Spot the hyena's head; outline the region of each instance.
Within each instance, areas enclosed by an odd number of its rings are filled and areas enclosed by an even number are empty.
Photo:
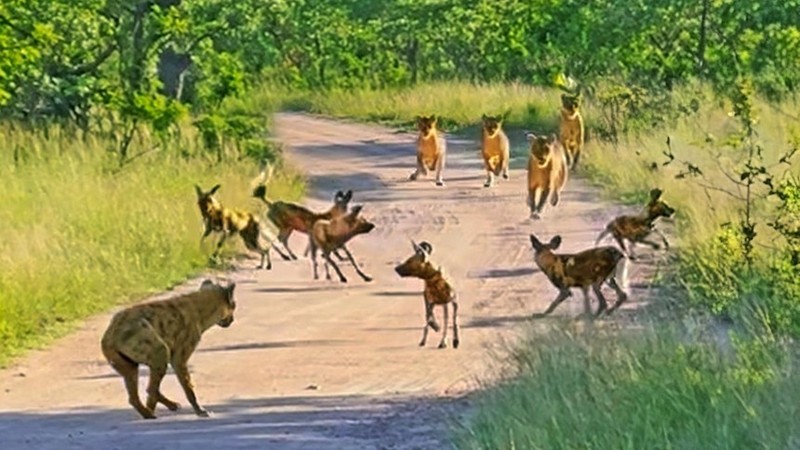
[[[418,129],[420,133],[423,137],[428,137],[435,131],[437,122],[437,118],[434,114],[430,116],[417,116],[416,120],[416,124]]]
[[[347,212],[349,204],[352,199],[353,192],[349,189],[346,193],[340,190],[336,192],[333,200],[334,202],[334,210],[338,211],[340,214],[344,214]]]
[[[221,209],[221,205],[214,195],[220,187],[219,183],[210,189],[209,191],[205,192],[196,184],[195,187],[197,198],[197,203],[201,213],[204,218],[209,217],[211,213],[220,209]]]
[[[346,217],[347,223],[351,231],[351,235],[354,236],[361,234],[366,234],[370,232],[375,228],[375,224],[367,220],[367,219],[360,215],[363,205],[356,205]]]
[[[659,217],[671,218],[675,213],[675,209],[669,206],[666,202],[661,199],[663,192],[661,189],[656,188],[651,190],[650,195],[650,200],[646,206],[648,217],[653,220]]]
[[[500,131],[502,126],[503,118],[498,116],[489,116],[483,113],[482,118],[482,126],[485,133],[492,137],[496,135]]]
[[[427,267],[430,259],[430,255],[432,251],[432,245],[424,241],[418,244],[413,241],[411,241],[414,254],[400,264],[395,267],[395,272],[401,277],[414,277],[421,278]]]
[[[217,316],[221,318],[216,322],[220,327],[227,328],[234,322],[234,313],[236,305],[233,293],[236,285],[234,281],[225,286],[215,283],[211,279],[207,279],[202,282],[200,289],[202,291],[211,291],[215,296],[219,303],[218,307]]]
[[[538,135],[530,132],[526,134],[526,138],[529,143],[531,156],[537,163],[541,167],[545,166],[553,157],[556,151],[556,147],[559,145],[557,136],[554,133],[548,136]]]
[[[580,94],[562,94],[561,97],[562,108],[569,114],[571,115],[578,111],[580,107],[581,99]]]

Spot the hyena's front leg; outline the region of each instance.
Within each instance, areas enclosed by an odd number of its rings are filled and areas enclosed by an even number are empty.
[[[178,360],[173,359],[172,365],[179,382],[184,391],[186,396],[194,411],[199,417],[209,417],[210,413],[199,405],[196,396],[190,374],[187,366],[186,361]]]

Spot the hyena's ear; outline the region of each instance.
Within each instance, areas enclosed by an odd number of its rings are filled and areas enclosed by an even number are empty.
[[[209,195],[212,195],[216,193],[216,191],[222,186],[219,184],[215,184],[217,185],[213,186],[209,192]]]
[[[557,235],[553,237],[548,245],[549,249],[553,251],[559,248],[561,244],[562,240],[561,235]]]
[[[655,188],[650,191],[650,199],[651,203],[657,202],[660,198],[662,196],[663,192],[660,188]]]
[[[541,243],[535,235],[531,234],[530,236],[530,240],[533,248],[536,252],[539,252],[542,248],[543,247]]]
[[[201,283],[200,290],[206,290],[211,288],[216,284],[210,279],[206,279]]]
[[[236,283],[234,282],[230,282],[230,283],[225,289],[228,295],[229,302],[230,301],[232,301],[233,297],[233,293],[236,286]]]

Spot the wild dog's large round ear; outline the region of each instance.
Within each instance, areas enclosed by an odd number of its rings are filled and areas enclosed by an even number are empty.
[[[209,195],[213,195],[221,186],[220,184],[215,184],[217,185],[213,186],[209,192]]]
[[[429,119],[432,123],[436,123],[438,121],[438,117],[434,114],[432,114],[429,118]]]
[[[335,193],[334,200],[337,201],[344,197],[344,195],[343,191],[339,190]]]
[[[538,251],[542,248],[542,244],[534,234],[530,234],[530,241],[534,250]]]
[[[550,251],[551,250],[556,250],[561,245],[562,239],[560,235],[555,235],[551,240],[549,244]]]
[[[663,193],[663,192],[660,188],[655,188],[650,191],[650,196],[651,202],[655,202],[656,201],[660,198]]]
[[[348,201],[352,199],[353,192],[352,190],[348,190],[343,196]]]
[[[432,245],[426,241],[421,241],[418,245],[426,254],[430,255],[432,252]]]
[[[552,133],[552,134],[548,136],[548,143],[553,143],[557,141],[558,139],[557,135],[554,133]]]
[[[489,118],[484,112],[481,117],[482,122],[483,121],[485,121]]]
[[[201,197],[203,196],[203,192],[199,185],[195,184],[194,187],[196,191],[196,195],[199,197]]]
[[[363,209],[363,205],[355,205],[351,210],[351,212],[352,216],[356,216],[360,214],[361,210]]]

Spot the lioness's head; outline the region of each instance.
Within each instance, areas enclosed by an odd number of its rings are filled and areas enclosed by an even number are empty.
[[[548,136],[540,135],[536,135],[533,133],[527,133],[526,137],[530,145],[530,153],[539,166],[544,166],[550,161],[554,154],[557,145],[559,145],[556,134],[552,134]]]
[[[200,289],[202,291],[212,291],[217,295],[219,300],[223,300],[219,304],[218,316],[221,317],[217,322],[220,327],[227,328],[234,322],[234,312],[236,305],[233,295],[234,287],[236,286],[234,281],[225,286],[215,283],[211,279],[207,279],[202,282]]]
[[[574,95],[566,94],[562,94],[561,97],[562,108],[569,114],[573,114],[579,110],[580,106],[581,98],[580,94],[572,94]]]
[[[418,116],[416,120],[417,127],[420,132],[422,136],[427,137],[431,135],[435,130],[437,122],[437,118],[434,114],[430,116]]]
[[[489,116],[483,113],[482,118],[482,125],[485,132],[490,136],[495,136],[501,128],[503,119],[501,117],[493,116]]]

